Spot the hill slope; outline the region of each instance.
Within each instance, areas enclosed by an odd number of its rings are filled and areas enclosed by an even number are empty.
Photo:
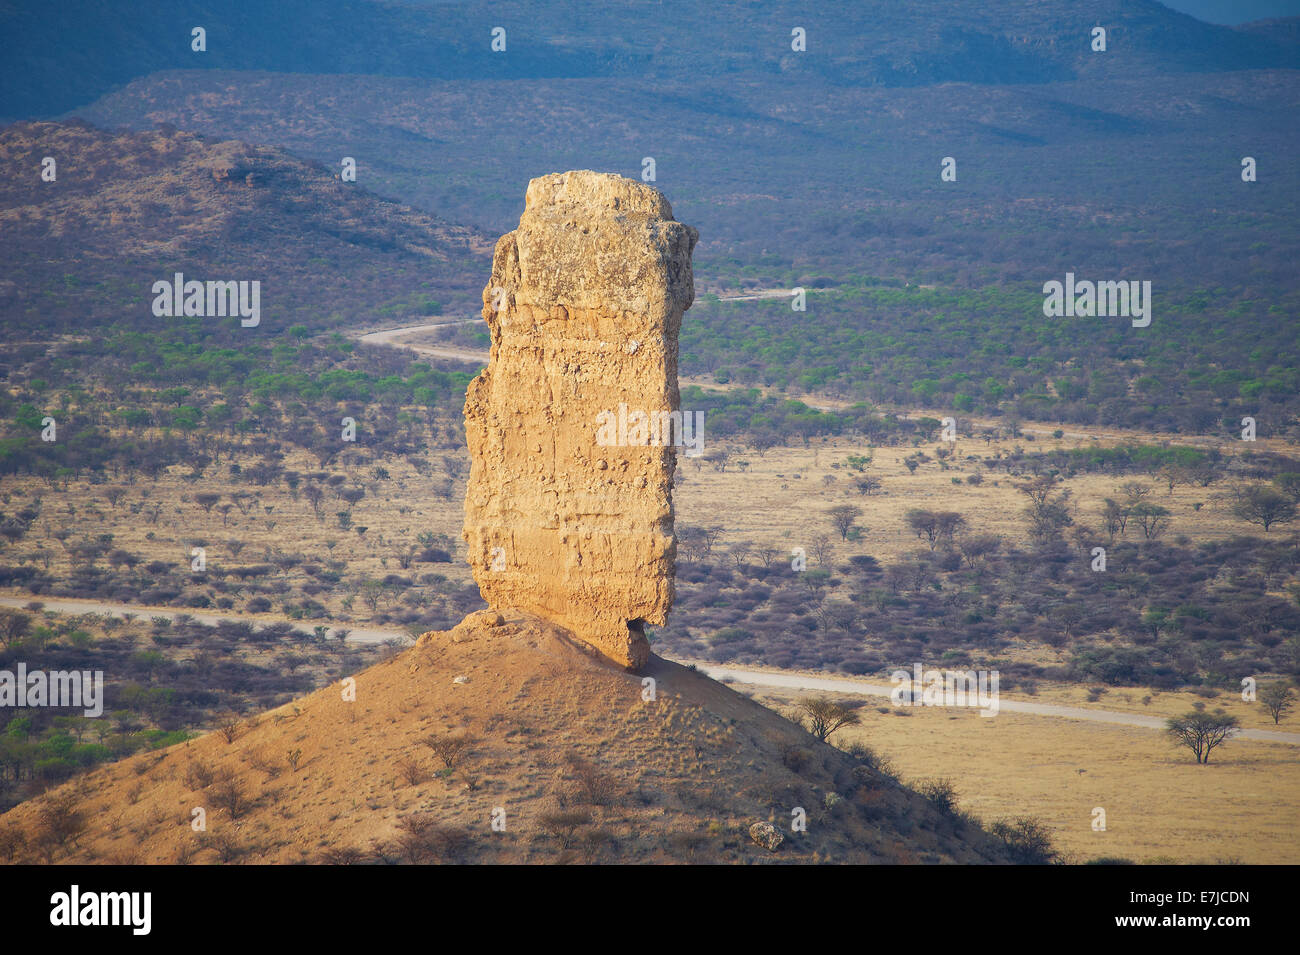
[[[342,316],[379,315],[386,304],[432,298],[443,304],[476,302],[482,284],[470,277],[482,273],[492,247],[485,235],[375,196],[354,184],[341,182],[336,171],[276,149],[232,140],[221,142],[168,128],[137,132],[111,132],[74,122],[16,124],[0,131],[0,166],[26,172],[4,177],[0,189],[0,316],[28,330],[36,323],[46,332],[118,321],[152,329],[159,321],[150,310],[152,283],[180,271],[188,278],[258,280],[262,285],[262,311],[267,329],[280,330],[298,320],[337,324]],[[56,159],[57,180],[47,183],[39,176],[44,156]],[[320,314],[326,307],[336,311],[334,319]]]
[[[942,813],[923,798],[850,755],[819,742],[779,715],[692,670],[654,657],[643,675],[630,675],[603,661],[542,620],[481,612],[449,632],[427,634],[412,648],[357,675],[353,703],[336,684],[231,729],[231,743],[222,732],[114,764],[0,816],[0,844],[20,832],[26,844],[16,857],[59,862],[555,862],[987,862],[1007,859],[1001,844],[968,820]],[[752,823],[770,820],[786,837],[775,853],[759,846],[747,834]],[[466,739],[464,754],[447,771],[425,740]],[[807,833],[790,833],[793,808],[807,809]],[[205,808],[207,832],[193,832],[194,808]],[[656,680],[656,699],[644,702],[642,677]],[[505,832],[492,831],[495,808],[505,810]]]

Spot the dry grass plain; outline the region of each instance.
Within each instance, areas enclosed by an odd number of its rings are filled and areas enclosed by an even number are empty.
[[[351,506],[328,489],[318,517],[302,494],[294,495],[281,483],[259,486],[230,478],[225,461],[192,482],[177,467],[154,482],[92,484],[75,480],[57,490],[31,478],[6,478],[0,485],[0,498],[15,508],[39,496],[45,508],[25,540],[4,549],[5,563],[25,559],[61,576],[71,573],[74,559],[55,537],[66,532],[67,543],[111,533],[113,545],[149,560],[188,564],[192,546],[205,546],[209,565],[230,567],[268,561],[279,555],[296,555],[308,563],[331,562],[353,584],[391,574],[441,574],[462,587],[472,582],[462,557],[463,477],[456,471],[464,452],[430,453],[432,468],[421,473],[402,457],[384,456],[371,460],[361,447],[323,469],[344,478],[343,488],[365,488],[366,496]],[[679,525],[722,525],[721,547],[740,541],[774,548],[787,557],[794,546],[808,550],[819,535],[832,538],[834,561],[865,553],[889,563],[925,547],[906,527],[903,514],[910,508],[953,510],[965,515],[970,533],[996,535],[1008,543],[1027,544],[1022,497],[1005,473],[987,471],[980,460],[1020,447],[1039,451],[1082,446],[1092,441],[1067,437],[1062,439],[958,441],[947,470],[934,457],[939,444],[871,449],[861,442],[829,439],[803,447],[774,448],[762,455],[733,445],[730,465],[722,472],[698,459],[680,457],[675,502]],[[1220,482],[1207,488],[1180,485],[1171,493],[1155,485],[1150,499],[1172,511],[1167,539],[1218,540],[1263,532],[1231,516]],[[1067,480],[1077,523],[1096,528],[1095,543],[1104,543],[1097,514],[1103,500],[1132,478],[1088,474]],[[399,556],[413,549],[422,531],[446,536],[452,562],[400,566]],[[356,587],[337,587],[315,598],[341,621],[363,623],[374,615],[361,599],[343,604]],[[860,539],[842,541],[826,514],[832,506],[849,503],[862,508]],[[867,497],[853,489],[846,457],[872,452],[869,473],[881,479],[881,490]],[[302,452],[290,452],[283,466],[304,473],[320,470],[315,459]],[[309,581],[300,570],[290,568],[276,574],[283,583],[298,587]],[[932,458],[910,474],[902,461],[916,449]],[[194,500],[201,494],[220,494],[222,503],[207,511]],[[105,493],[113,486],[125,486],[125,497],[114,507]],[[219,512],[239,493],[250,494],[245,507]],[[1275,442],[1269,449],[1300,456],[1300,449]],[[434,491],[454,474],[449,497]],[[1239,453],[1242,443],[1223,442],[1224,454]],[[156,523],[145,519],[151,506],[162,505]],[[338,512],[349,511],[351,528],[340,526]],[[984,474],[979,486],[966,483],[966,475]],[[1287,529],[1275,528],[1268,537],[1282,539]],[[389,595],[378,609],[392,607]]]
[[[906,527],[903,514],[911,508],[958,511],[967,518],[969,532],[993,534],[1008,542],[1021,545],[1029,543],[1022,512],[1027,501],[1004,472],[986,470],[980,460],[1020,447],[1029,452],[1126,443],[1115,439],[1045,438],[1033,440],[957,440],[947,471],[934,458],[940,443],[872,449],[862,442],[834,438],[805,447],[772,448],[761,457],[750,449],[736,449],[725,472],[679,457],[679,474],[685,477],[674,497],[679,523],[724,525],[723,544],[739,539],[781,548],[806,547],[818,534],[834,537],[836,560],[856,554],[871,554],[884,562],[907,555],[924,546]],[[1262,530],[1231,516],[1222,481],[1207,487],[1177,485],[1172,494],[1150,477],[1085,474],[1067,480],[1061,485],[1071,491],[1075,521],[1097,529],[1097,544],[1105,544],[1098,513],[1106,497],[1117,497],[1119,485],[1134,479],[1153,486],[1149,499],[1173,512],[1165,539],[1185,535],[1194,541],[1220,540],[1239,535],[1263,535]],[[825,513],[839,503],[862,507],[861,540],[843,541]],[[860,495],[851,484],[856,473],[843,465],[848,455],[873,454],[868,473],[881,479],[882,489],[869,496]],[[1300,456],[1300,448],[1280,442],[1248,444],[1224,441],[1218,448],[1228,457],[1248,448]],[[902,461],[916,449],[933,459],[910,474]],[[1134,433],[1126,439],[1138,443],[1157,443],[1154,436]],[[978,486],[964,482],[971,473],[984,475]],[[1286,528],[1274,528],[1268,537],[1285,537]],[[1128,540],[1141,533],[1130,527]],[[743,471],[735,461],[748,462]]]
[[[946,777],[955,782],[960,807],[985,821],[1030,815],[1050,828],[1055,846],[1075,863],[1103,857],[1122,857],[1138,863],[1212,864],[1217,863],[1300,864],[1300,749],[1292,745],[1232,740],[1215,751],[1208,765],[1196,765],[1189,751],[1175,748],[1161,733],[1142,729],[1007,712],[986,719],[973,710],[922,707],[879,710],[887,701],[875,700],[860,710],[863,725],[840,730],[834,738],[839,746],[858,739],[886,755],[907,784]],[[1145,712],[1186,712],[1195,696],[1168,692]],[[788,713],[796,697],[765,688],[753,698]],[[1106,831],[1093,831],[1093,811],[1104,808]],[[1248,716],[1249,706],[1224,702],[1228,711]],[[1245,718],[1242,723],[1263,728],[1273,724]],[[1114,708],[1113,692],[1097,707]],[[1045,692],[1032,700],[1052,699]]]
[[[463,521],[463,481],[455,481],[451,495],[444,498],[433,489],[446,479],[435,454],[433,475],[418,472],[405,458],[388,456],[363,465],[350,463],[346,457],[323,470],[345,477],[344,488],[365,488],[366,496],[353,506],[328,489],[318,517],[303,494],[293,495],[282,482],[263,487],[229,478],[226,460],[196,481],[186,480],[177,468],[155,482],[145,479],[96,485],[73,480],[65,491],[31,480],[6,479],[0,489],[7,502],[17,506],[38,496],[43,499],[43,512],[24,541],[5,550],[4,557],[11,564],[19,554],[59,577],[71,573],[75,560],[56,537],[68,533],[68,544],[106,534],[112,535],[112,546],[139,556],[142,564],[158,560],[188,568],[192,547],[204,546],[207,565],[213,570],[264,563],[285,555],[298,556],[304,563],[333,564],[343,576],[343,583],[315,596],[337,622],[347,625],[371,620],[374,614],[356,595],[355,584],[394,573],[415,578],[434,572],[463,587],[472,578],[460,555],[460,531]],[[451,562],[413,563],[403,571],[398,556],[418,547],[417,536],[424,532],[449,535]],[[284,467],[304,473],[321,470],[315,459],[302,452],[286,454]],[[296,568],[277,570],[272,579],[297,587],[310,582],[309,575]],[[200,494],[219,494],[222,502],[208,511],[195,501]],[[125,497],[114,507],[105,495],[109,487],[126,487]],[[239,493],[251,494],[246,507],[220,512]],[[271,613],[249,615],[266,619],[283,617],[278,603]],[[162,505],[156,523],[147,519],[150,507]],[[349,512],[351,527],[341,527],[338,512]],[[379,610],[392,609],[391,594],[380,603]],[[233,610],[240,610],[248,593],[236,598]],[[376,466],[387,470],[386,478],[375,477]],[[244,467],[257,459],[241,456]],[[343,602],[352,596],[351,611]]]
[[[961,807],[986,820],[1030,814],[1051,827],[1057,846],[1076,861],[1115,855],[1139,862],[1300,864],[1300,753],[1295,746],[1247,741],[1226,744],[1205,767],[1155,731],[1004,712],[989,720],[973,712],[916,707],[905,717],[879,714],[875,701],[863,709],[864,726],[841,731],[841,743],[860,739],[889,757],[907,782],[950,776],[961,794]],[[1022,497],[1006,475],[987,471],[978,459],[1020,446],[1028,451],[1163,440],[1153,435],[1112,435],[1095,439],[1036,437],[1035,441],[958,441],[947,471],[931,460],[910,474],[902,462],[912,449],[875,448],[869,473],[882,478],[882,491],[865,498],[852,489],[849,469],[830,466],[869,449],[860,442],[830,440],[807,448],[776,448],[762,456],[737,449],[748,469],[684,466],[686,481],[676,497],[679,521],[692,524],[724,523],[724,542],[740,539],[788,551],[826,533],[834,539],[835,561],[868,553],[887,563],[925,548],[905,527],[904,514],[910,508],[956,510],[966,517],[971,532],[995,534],[1008,543],[1027,544]],[[1172,494],[1149,478],[1082,475],[1063,482],[1071,491],[1076,522],[1098,528],[1098,508],[1128,479],[1153,484],[1152,500],[1173,512],[1166,537],[1206,541],[1263,533],[1234,517],[1220,496],[1225,486],[1177,486]],[[1036,696],[1006,696],[1164,717],[1186,712],[1201,698],[1190,693],[1111,687],[1098,702],[1089,702],[1087,686],[1041,684]],[[1244,728],[1275,728],[1264,709],[1225,692],[1208,703],[1239,717]],[[864,533],[858,541],[841,540],[824,513],[842,502],[861,506]],[[1022,646],[1003,654],[1044,663],[1061,662],[1067,654],[1044,646]],[[765,687],[754,698],[788,711],[791,697]],[[1092,810],[1106,809],[1106,832],[1092,831]],[[1280,441],[1254,447],[1294,455],[1299,450]],[[1215,445],[1227,456],[1250,446],[1227,441]],[[979,486],[964,483],[971,473],[986,474]],[[1288,531],[1281,527],[1267,536],[1281,539]],[[921,446],[932,459],[937,444]]]

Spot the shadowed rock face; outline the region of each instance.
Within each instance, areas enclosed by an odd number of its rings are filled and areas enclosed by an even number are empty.
[[[518,608],[554,621],[622,665],[638,669],[650,656],[643,625],[664,623],[674,595],[675,546],[671,492],[680,427],[677,369],[679,323],[694,297],[691,257],[699,233],[673,220],[670,204],[657,190],[633,180],[586,170],[535,178],[529,185],[519,228],[498,240],[482,312],[491,332],[491,363],[468,387],[464,421],[471,460],[464,533],[474,577],[492,609]]]

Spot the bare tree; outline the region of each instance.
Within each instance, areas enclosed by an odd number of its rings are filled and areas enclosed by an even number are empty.
[[[742,571],[745,564],[753,548],[750,543],[744,541],[740,541],[731,545],[727,553],[736,567],[737,571]]]
[[[723,534],[723,528],[715,525],[712,525],[701,528],[701,534],[703,553],[704,558],[711,557],[713,548],[719,541]]]
[[[216,783],[209,792],[209,797],[213,805],[220,809],[225,809],[229,815],[231,819],[236,819],[248,809],[251,801],[240,778],[234,776],[230,776]]]
[[[429,736],[425,741],[436,757],[442,761],[447,769],[454,769],[468,752],[472,739],[466,734],[439,735]]]
[[[766,431],[761,431],[752,435],[751,444],[762,459],[765,455],[766,451],[781,444],[780,439],[775,433]]]
[[[1151,490],[1150,486],[1137,481],[1132,481],[1122,484],[1120,489],[1125,495],[1124,503],[1129,509],[1141,502],[1144,498],[1150,494]]]
[[[832,542],[828,536],[824,535],[819,535],[812,540],[811,549],[819,567],[823,567],[830,563],[833,558],[834,548]]]
[[[1069,489],[1056,490],[1056,480],[1050,476],[1045,476],[1030,482],[1015,485],[1031,500],[1024,513],[1030,523],[1030,534],[1040,544],[1060,539],[1064,528],[1074,523],[1067,504],[1071,495]]]

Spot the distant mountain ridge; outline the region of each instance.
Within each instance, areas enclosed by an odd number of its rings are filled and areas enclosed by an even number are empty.
[[[227,69],[459,79],[506,79],[611,76],[690,78],[702,81],[747,71],[814,74],[827,83],[852,86],[919,86],[948,82],[1011,84],[1063,81],[1088,73],[1169,73],[1300,67],[1300,45],[1294,20],[1266,21],[1235,28],[1205,23],[1149,0],[1091,0],[1073,3],[1009,0],[992,7],[978,0],[842,0],[810,7],[789,1],[756,4],[735,0],[671,0],[606,6],[568,0],[387,3],[376,0],[279,0],[271,4],[249,0],[149,0],[128,4],[67,0],[54,8],[39,0],[13,0],[0,6],[0,119],[50,117],[88,103],[137,77],[167,69]],[[1108,53],[1090,50],[1090,30],[1097,25],[1107,28]],[[791,51],[791,30],[806,29],[807,53]],[[191,50],[191,30],[205,29],[206,51]],[[495,27],[504,29],[505,50],[492,50]]]

